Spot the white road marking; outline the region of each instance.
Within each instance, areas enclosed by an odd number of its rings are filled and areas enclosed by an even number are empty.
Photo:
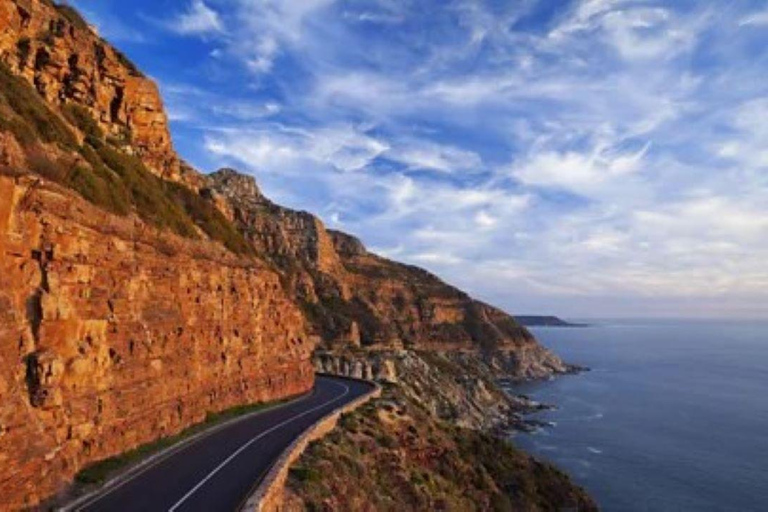
[[[234,452],[218,466],[189,491],[177,502],[169,509],[169,512],[174,512],[191,496],[230,462],[251,445],[265,436],[286,425],[300,418],[340,400],[349,394],[350,390],[348,386],[335,382],[328,383],[343,387],[345,390],[343,394],[331,400],[297,415],[274,426],[248,441]]]
[[[127,474],[129,477],[103,490],[106,491],[90,497],[85,497],[85,502],[79,500],[58,510],[62,512],[67,512],[73,509],[77,512],[80,512],[86,508],[94,504],[140,476],[154,467],[187,448],[192,446],[213,434],[235,424],[283,406],[291,405],[307,399],[314,395],[316,391],[313,389],[308,395],[304,396],[285,404],[279,404],[275,406],[268,406],[265,408],[245,415],[241,417],[237,417],[214,426],[181,442],[177,445],[160,452],[157,455],[157,459],[144,466],[140,466],[140,469],[131,475],[130,470]]]

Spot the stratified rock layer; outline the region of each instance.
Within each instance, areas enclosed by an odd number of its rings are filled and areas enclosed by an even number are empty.
[[[327,230],[317,218],[305,212],[297,212],[274,204],[262,195],[252,178],[227,169],[210,175],[210,187],[230,204],[230,215],[263,257],[283,271],[285,283],[303,309],[312,327],[326,348],[342,349],[351,345],[375,348],[408,348],[420,350],[479,352],[500,377],[516,379],[539,378],[568,371],[568,367],[556,356],[537,343],[534,337],[508,314],[476,300],[422,269],[392,261],[369,252],[358,239],[337,231]]]
[[[0,499],[10,508],[32,505],[64,488],[81,467],[172,433],[203,419],[206,413],[246,403],[281,398],[308,390],[314,381],[310,357],[316,339],[328,350],[436,351],[455,358],[481,359],[494,375],[518,379],[542,377],[569,369],[508,314],[475,300],[423,270],[372,255],[355,237],[326,229],[317,217],[277,206],[263,196],[252,178],[227,169],[206,177],[182,162],[174,150],[158,88],[71,10],[47,0],[0,0],[0,167],[0,466]],[[489,403],[481,386],[472,386],[468,409],[462,413],[467,425],[482,422],[477,413]],[[351,373],[331,358],[320,367]],[[392,370],[392,364],[382,361],[383,373]],[[407,367],[422,371],[419,363]]]
[[[28,177],[14,178],[0,176],[0,435],[0,494],[3,504],[12,508],[34,503],[63,488],[86,463],[111,456],[203,420],[207,413],[238,405],[303,393],[313,385],[310,350],[301,313],[284,293],[277,274],[252,260],[241,260],[211,243],[188,241],[147,227],[138,221],[108,215],[69,192]]]
[[[0,61],[31,83],[48,102],[54,105],[75,103],[88,109],[94,118],[105,131],[129,146],[158,174],[170,179],[178,180],[182,171],[170,137],[167,117],[156,85],[137,70],[122,54],[107,43],[70,8],[54,6],[52,2],[44,0],[1,0],[0,5]]]

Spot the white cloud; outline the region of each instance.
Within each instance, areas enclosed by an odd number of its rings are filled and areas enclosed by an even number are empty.
[[[741,26],[753,26],[760,27],[768,25],[768,8],[766,10],[755,12],[748,15],[741,20],[739,24]]]
[[[605,14],[612,11],[616,7],[626,2],[623,0],[584,0],[576,3],[573,12],[561,23],[557,26],[549,33],[549,37],[555,39],[561,39],[579,31],[591,30],[595,28],[599,25],[600,17]]]
[[[270,129],[252,131],[232,129],[209,135],[206,141],[206,147],[217,155],[231,157],[268,172],[282,172],[288,168],[300,170],[302,165],[309,162],[319,165],[326,165],[336,170],[348,172],[362,169],[389,148],[387,144],[351,125],[337,125],[313,131],[285,129],[273,125]]]
[[[192,2],[186,11],[181,14],[174,20],[170,23],[170,27],[175,31],[181,34],[188,35],[200,35],[219,32],[223,31],[223,24],[218,13],[206,5],[203,0],[192,0]]]
[[[680,25],[666,9],[655,8],[653,9],[637,9],[630,11],[616,11],[606,14],[603,21],[603,25],[611,43],[625,59],[647,59],[670,58],[683,52],[691,46],[695,33]]]
[[[725,137],[718,140],[717,154],[722,157],[736,162],[745,170],[763,170],[768,169],[768,99],[762,98],[748,101],[738,106],[727,120],[736,137]]]
[[[449,280],[513,310],[552,311],[557,305],[572,313],[637,314],[684,308],[683,315],[704,306],[714,312],[719,299],[730,315],[756,311],[755,301],[768,302],[768,174],[768,111],[765,60],[758,54],[760,31],[739,29],[738,25],[760,27],[763,18],[734,3],[716,17],[707,5],[649,0],[583,0],[559,11],[544,25],[529,29],[532,20],[524,16],[535,2],[487,3],[457,0],[425,9],[423,3],[380,0],[360,4],[327,0],[236,0],[222,15],[232,35],[218,34],[219,63],[234,56],[253,73],[240,76],[246,89],[259,96],[239,117],[226,100],[218,110],[198,107],[213,100],[178,95],[171,108],[177,119],[198,120],[211,113],[221,125],[204,126],[207,147],[222,165],[236,163],[256,172],[267,194],[296,207],[317,212],[392,256],[429,267]]]
[[[455,265],[462,263],[462,260],[450,254],[426,252],[427,253],[418,253],[410,256],[409,259],[426,264]]]
[[[758,244],[768,238],[768,213],[762,205],[748,205],[742,200],[720,196],[708,196],[688,200],[667,206],[661,211],[640,211],[635,214],[637,221],[649,230],[654,230],[664,234],[668,240],[703,240],[705,232],[707,238],[719,241],[729,240],[744,244]]]
[[[563,152],[547,151],[535,153],[511,168],[512,175],[526,185],[561,188],[578,194],[591,195],[602,188],[605,184],[625,179],[631,175],[640,171],[643,158],[650,147],[650,142],[634,153],[620,152],[608,147],[598,147],[588,153],[572,151]]]
[[[460,149],[453,146],[438,144],[420,140],[404,140],[396,144],[383,155],[392,160],[405,164],[408,169],[423,170],[431,170],[450,173],[459,171],[471,173],[479,170],[482,166],[482,160],[476,153]]]
[[[282,111],[283,106],[275,101],[269,100],[260,101],[241,96],[237,97],[222,95],[214,91],[205,90],[197,86],[175,82],[165,83],[160,83],[169,118],[173,121],[209,125],[217,119],[224,119],[229,122],[241,122],[258,121],[276,116]]]
[[[274,62],[284,45],[291,47],[302,47],[302,41],[305,29],[305,24],[312,15],[333,4],[335,0],[235,0],[238,25],[236,36],[231,42],[231,50],[244,58],[249,69],[258,74],[269,73],[272,69]]]
[[[571,42],[573,38],[585,38],[585,32],[595,32],[606,43],[617,51],[619,55],[628,60],[644,59],[669,59],[689,50],[694,42],[698,28],[698,20],[680,20],[669,8],[649,6],[624,0],[586,0],[576,4],[576,9],[549,33],[550,39],[558,43]]]

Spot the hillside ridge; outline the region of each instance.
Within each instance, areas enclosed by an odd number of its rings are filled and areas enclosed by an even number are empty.
[[[13,508],[30,507],[53,494],[64,492],[76,473],[89,464],[183,429],[210,414],[239,404],[279,399],[309,390],[313,383],[313,350],[418,350],[472,352],[503,377],[517,379],[544,377],[570,369],[510,316],[447,284],[425,270],[387,260],[368,251],[356,237],[327,229],[316,216],[282,207],[264,197],[254,179],[227,168],[206,176],[183,161],[174,149],[159,88],[72,9],[47,0],[0,0],[0,327],[0,461],[7,471],[0,483],[0,493]]]

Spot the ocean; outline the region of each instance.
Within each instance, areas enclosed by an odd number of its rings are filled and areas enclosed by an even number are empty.
[[[514,387],[516,391],[559,408],[533,416],[550,422],[554,425],[530,434],[516,434],[513,441],[521,448],[562,468],[589,491],[604,511],[719,511],[768,511],[768,323],[697,321],[605,321],[583,328],[532,328],[539,340],[567,361],[591,367],[592,372]]]

